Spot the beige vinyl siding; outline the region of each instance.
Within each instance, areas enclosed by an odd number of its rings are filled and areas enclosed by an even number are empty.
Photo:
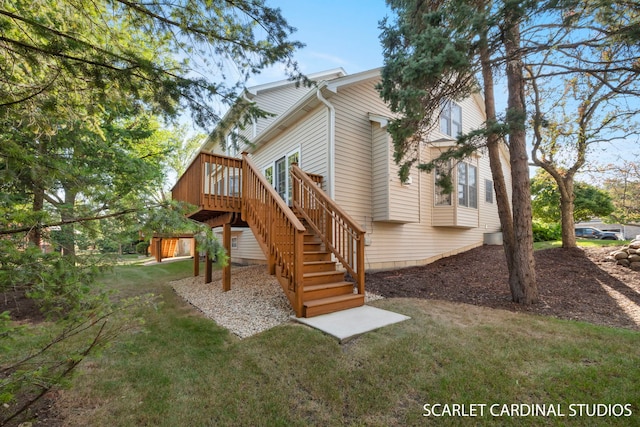
[[[483,234],[475,232],[471,229],[443,228],[432,228],[418,223],[406,224],[397,224],[380,222],[370,224],[368,231],[368,238],[370,245],[366,247],[365,254],[366,269],[380,269],[395,268],[425,264],[439,258],[460,252],[482,244]]]
[[[479,184],[480,188],[479,195],[479,207],[480,211],[479,222],[479,227],[487,232],[493,232],[500,231],[501,227],[498,214],[495,191],[493,197],[493,203],[487,203],[485,199],[485,180],[493,180],[490,168],[490,163],[487,156],[484,156],[479,159]],[[504,152],[501,157],[503,173],[508,191],[509,198],[511,199],[511,175],[508,159]]]
[[[261,263],[266,262],[266,258],[263,253],[259,245],[250,229],[233,228],[231,234],[233,238],[237,238],[237,249],[231,249],[231,261],[238,263]],[[219,240],[222,241],[222,228],[215,228],[214,232]]]
[[[479,209],[466,207],[464,206],[459,206],[457,210],[457,215],[456,225],[460,227],[478,227],[479,213]]]
[[[252,155],[254,162],[262,169],[278,159],[299,148],[300,152],[300,167],[307,172],[322,175],[326,182],[327,172],[327,127],[328,115],[325,107],[319,106],[310,112],[301,120],[271,141],[259,147]]]
[[[365,251],[365,264],[367,269],[383,269],[419,265],[482,245],[484,233],[500,230],[495,204],[486,204],[484,197],[484,179],[492,179],[486,157],[471,161],[478,166],[478,209],[455,206],[457,195],[453,199],[454,205],[442,209],[434,207],[434,175],[412,170],[412,182],[410,186],[402,186],[397,175],[397,166],[393,163],[391,142],[382,149],[381,143],[384,139],[379,123],[370,123],[369,113],[387,117],[392,115],[379,98],[373,86],[376,82],[366,81],[360,84],[339,89],[337,94],[329,99],[336,111],[336,143],[335,168],[336,180],[335,199],[367,232],[367,245]],[[480,126],[484,120],[482,111],[474,99],[460,101],[464,133]],[[447,215],[447,208],[450,222],[455,210],[458,227],[436,227],[439,212]],[[407,215],[416,222],[397,223],[378,220],[382,218],[397,218],[401,215]],[[422,160],[427,161],[432,154],[428,144],[421,151]],[[432,138],[436,140],[445,136],[435,131]]]
[[[222,155],[226,155],[226,153],[219,143],[215,143],[211,148],[210,152],[214,154]]]
[[[403,186],[398,175],[399,168],[393,160],[393,146],[390,136],[385,128],[381,128],[379,123],[372,123],[372,149],[373,157],[372,164],[373,168],[372,191],[373,220],[406,223],[419,221],[419,185],[413,185],[413,179],[417,177],[417,170],[413,170],[410,175],[411,182]]]
[[[367,269],[387,269],[418,265],[432,262],[444,256],[449,256],[483,244],[484,232],[497,231],[497,229],[484,229],[484,227],[463,228],[457,227],[436,227],[431,225],[431,211],[435,210],[433,204],[433,179],[431,175],[421,172],[413,182],[420,187],[420,208],[422,221],[418,223],[397,224],[386,222],[369,221],[366,223],[367,239],[370,244],[365,248],[365,263]],[[476,223],[478,213],[476,211]]]
[[[372,217],[372,192],[371,188],[372,178],[372,128],[368,113],[373,113],[388,117],[389,111],[380,98],[374,87],[376,80],[367,80],[362,83],[339,90],[337,94],[329,99],[335,108],[336,121],[335,136],[335,199],[342,208],[347,210],[356,221],[362,224]]]
[[[451,227],[456,225],[457,208],[454,204],[450,206],[433,206],[432,215],[432,225],[436,227]]]
[[[259,118],[255,124],[251,123],[247,124],[245,129],[239,129],[239,133],[244,137],[251,140],[265,129],[275,120],[292,106],[307,93],[311,89],[301,86],[296,89],[295,84],[292,84],[260,91],[251,101],[256,103],[257,107],[268,113],[273,114],[273,116],[263,118]]]
[[[386,220],[390,217],[389,206],[389,191],[388,187],[389,181],[388,135],[386,128],[382,128],[379,123],[372,123],[372,189],[371,187],[372,198],[373,220],[377,221]]]
[[[307,93],[312,89],[303,86],[295,87],[295,84],[259,92],[253,101],[256,102],[257,106],[263,110],[274,115],[274,116],[259,119],[257,123],[257,133],[259,134],[283,113],[291,107]]]
[[[483,230],[476,228],[433,227],[431,211],[436,211],[434,205],[434,178],[432,173],[418,172],[412,173],[414,178],[412,184],[419,188],[419,195],[421,218],[421,223],[399,224],[373,222],[369,224],[369,237],[371,244],[366,250],[366,268],[377,269],[396,268],[429,263],[445,256],[449,256],[480,245],[483,240]],[[426,146],[421,151],[421,159],[426,162],[432,158],[431,150]],[[452,207],[443,207],[444,211]]]

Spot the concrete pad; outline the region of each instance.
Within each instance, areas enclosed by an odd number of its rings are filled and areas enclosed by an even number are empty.
[[[291,315],[291,319],[322,331],[337,338],[341,343],[347,340],[376,329],[406,320],[411,317],[370,306],[365,305],[363,306],[308,318],[298,318]]]

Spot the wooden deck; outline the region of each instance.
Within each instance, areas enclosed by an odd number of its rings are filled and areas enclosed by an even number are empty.
[[[246,153],[239,159],[202,152],[191,164],[172,190],[173,199],[194,204],[195,210],[189,217],[213,227],[223,226],[223,244],[230,255],[230,225],[250,227],[267,259],[269,273],[275,274],[298,317],[307,317],[358,306],[364,305],[364,231],[322,191],[322,176],[305,173],[294,164],[291,171],[295,212],[285,203],[254,164]],[[230,266],[223,271],[223,285],[226,291],[230,283]],[[345,282],[345,269],[356,282]],[[205,280],[211,277],[209,262]],[[342,268],[338,271],[338,261]]]

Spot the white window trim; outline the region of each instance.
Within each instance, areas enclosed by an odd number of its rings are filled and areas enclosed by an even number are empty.
[[[474,164],[467,162],[460,162],[456,168],[456,192],[457,206],[462,207],[473,209],[478,209],[478,166]],[[460,203],[460,185],[459,177],[460,179],[459,169],[461,165],[465,166],[467,181],[464,185],[466,204]],[[475,206],[471,206],[471,192],[469,191],[471,187],[469,183],[469,175],[470,168],[474,168],[475,186],[473,187],[475,190]]]
[[[456,138],[462,133],[462,108],[460,104],[453,102],[455,101],[447,100],[443,103],[440,115],[439,124],[439,128],[440,132],[451,137]],[[453,113],[454,110],[453,106],[456,106],[459,113],[458,120],[454,120]],[[454,122],[459,126],[460,130],[458,133],[454,134],[453,127]],[[442,120],[446,118],[448,129],[444,130],[442,128]]]
[[[437,184],[437,180],[438,176],[439,168],[434,169],[434,207],[451,207],[453,204],[453,192],[447,193],[443,193],[439,191],[439,187]],[[438,203],[438,198],[442,195],[449,195],[448,203]],[[443,166],[443,169],[449,168],[450,173],[454,173],[451,167],[451,161],[449,161],[449,166]]]
[[[262,168],[263,176],[267,177],[266,176],[266,170],[272,167],[272,180],[271,184],[273,187],[276,177],[276,162],[284,157],[280,155],[276,157],[273,161],[269,163]],[[289,158],[297,153],[298,157],[298,166],[302,167],[301,147],[297,146],[296,148],[288,152],[284,155],[285,161],[285,166],[288,167]],[[291,195],[289,191],[290,183],[290,175],[287,170],[285,181],[285,201],[289,202]]]
[[[495,196],[494,195],[495,191],[493,183],[493,181],[485,178],[485,203],[493,204]],[[486,184],[490,183],[490,185]]]

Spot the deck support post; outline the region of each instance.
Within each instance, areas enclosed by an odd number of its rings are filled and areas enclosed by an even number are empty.
[[[191,252],[193,256],[194,261],[193,268],[193,273],[194,277],[200,276],[199,275],[199,258],[200,260],[199,253],[198,253],[196,240],[194,235],[194,237],[192,240]]]
[[[208,253],[207,253],[205,261],[205,284],[213,282],[212,281],[212,269],[213,271],[212,261]]]
[[[223,245],[226,251],[228,258],[227,264],[223,267],[222,274],[222,283],[224,292],[231,290],[231,224],[226,222],[223,226]]]

